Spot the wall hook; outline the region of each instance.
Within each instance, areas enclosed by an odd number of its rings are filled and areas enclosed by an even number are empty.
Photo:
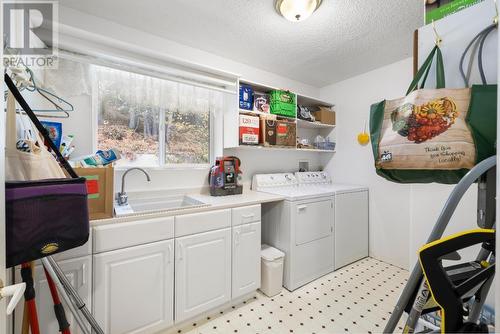
[[[496,15],[493,20],[494,24],[497,25],[498,25],[499,19],[499,12],[497,2],[497,0],[494,0],[494,4]]]
[[[435,45],[439,47],[441,47],[440,46],[442,42],[443,41],[441,37],[438,33],[436,29],[435,22],[436,21],[432,20],[432,27],[434,32],[435,38]]]

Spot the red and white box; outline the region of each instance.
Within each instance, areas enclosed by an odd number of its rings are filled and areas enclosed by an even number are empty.
[[[239,122],[239,140],[240,144],[253,145],[258,145],[259,143],[260,122],[259,117],[247,115],[240,115]]]

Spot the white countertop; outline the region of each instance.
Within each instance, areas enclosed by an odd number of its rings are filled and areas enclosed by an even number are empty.
[[[269,202],[280,201],[284,199],[284,196],[260,192],[245,189],[243,194],[239,195],[221,196],[211,196],[207,194],[203,194],[189,195],[190,197],[200,201],[211,205],[211,207],[234,207],[243,206],[266,203]]]
[[[144,197],[159,196],[167,194],[184,194],[200,202],[204,203],[204,205],[186,207],[182,208],[170,209],[163,211],[155,211],[149,212],[145,211],[141,213],[126,215],[118,217],[104,219],[92,220],[91,225],[92,227],[108,224],[134,221],[146,219],[166,217],[231,208],[260,204],[285,200],[288,197],[284,194],[279,194],[256,191],[252,191],[245,186],[242,195],[214,196],[210,196],[205,188],[197,189],[177,189],[161,191],[147,191],[131,194],[131,197],[139,198]],[[322,191],[331,195],[368,189],[366,186],[342,184],[335,183],[322,190]]]
[[[327,197],[348,193],[362,191],[367,191],[368,187],[359,185],[345,184],[334,183],[330,184],[313,184],[294,187],[281,187],[262,189],[261,191],[266,193],[279,195],[283,196],[285,200],[292,201],[308,200],[316,198]]]
[[[105,219],[93,220],[90,222],[92,227],[107,224],[133,221],[145,219],[165,217],[188,214],[230,208],[253,205],[284,200],[285,196],[260,192],[252,191],[245,188],[242,195],[216,196],[210,196],[209,194],[197,193],[193,194],[187,193],[187,196],[209,205],[203,206],[183,208],[173,210],[159,211],[148,213],[132,214],[128,216],[117,217]]]

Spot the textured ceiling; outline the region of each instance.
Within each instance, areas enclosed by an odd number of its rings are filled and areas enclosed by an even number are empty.
[[[412,32],[423,23],[423,0],[324,0],[320,8],[307,20],[300,23],[292,23],[279,16],[274,9],[272,0],[101,0],[61,0],[59,4],[206,51],[315,86],[321,87],[396,61],[412,55]]]

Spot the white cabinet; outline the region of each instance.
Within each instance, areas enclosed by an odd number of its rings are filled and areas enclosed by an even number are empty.
[[[173,240],[167,240],[103,253],[94,255],[94,312],[96,319],[106,334],[139,333],[151,333],[167,328],[173,324],[174,250]]]
[[[261,232],[261,222],[246,224],[233,227],[232,258],[232,298],[234,299],[254,291],[260,287],[260,268]]]
[[[36,293],[36,302],[38,317],[40,328],[40,333],[58,333],[58,324],[54,314],[52,299],[44,271],[43,266],[40,264],[35,266],[34,275],[34,286]],[[91,255],[83,257],[60,261],[58,261],[58,264],[89,309],[91,308],[90,304],[91,300]],[[15,333],[21,333],[24,303],[20,302],[15,311]],[[71,326],[70,328],[72,333],[83,333],[73,318],[69,309],[64,302],[66,316]],[[22,281],[19,268],[16,271],[16,282]]]
[[[175,236],[176,238],[199,233],[231,227],[231,209],[226,209],[224,210],[216,210],[207,212],[203,212],[178,216],[175,217]]]
[[[162,217],[158,218],[143,219],[115,224],[105,224],[94,227],[93,240],[93,254],[111,251],[150,243],[172,239],[174,238],[174,217]]]
[[[175,239],[176,252],[175,271],[175,316],[176,322],[181,322],[227,302],[231,299],[231,228],[217,230],[183,237]]]
[[[335,197],[335,268],[337,269],[358,260],[368,256],[368,190],[362,191],[337,193]]]

